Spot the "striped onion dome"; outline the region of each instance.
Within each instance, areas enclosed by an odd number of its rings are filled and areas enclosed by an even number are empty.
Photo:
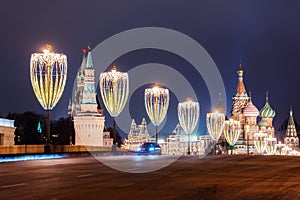
[[[244,115],[244,116],[248,117],[246,116],[252,117],[250,116],[254,117],[257,117],[259,114],[259,110],[254,106],[252,102],[252,98],[250,96],[250,99],[248,103],[245,107],[243,111]]]
[[[263,119],[260,121],[259,120],[258,126],[263,127],[267,127],[268,126],[268,122]]]
[[[276,114],[275,110],[273,109],[272,108],[269,103],[268,100],[268,94],[267,92],[266,99],[266,103],[264,107],[260,110],[260,116],[263,118],[274,118]]]

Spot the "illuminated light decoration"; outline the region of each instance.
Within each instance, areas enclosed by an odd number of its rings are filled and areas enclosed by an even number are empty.
[[[185,100],[187,101],[178,104],[178,118],[180,125],[186,134],[188,134],[188,154],[190,154],[190,135],[194,130],[198,122],[200,109],[199,107],[199,103],[198,102],[194,102],[189,99]]]
[[[158,140],[158,127],[164,119],[168,109],[169,103],[169,90],[164,88],[160,88],[156,86],[152,88],[147,88],[145,89],[144,98],[145,108],[148,115],[151,121],[156,127],[156,143]]]
[[[206,123],[208,131],[213,141],[216,142],[220,137],[222,132],[223,132],[225,117],[226,116],[222,113],[214,112],[212,113],[207,113],[206,118]],[[216,143],[215,145],[215,155],[216,153]]]
[[[276,155],[283,155],[283,153],[282,148],[283,148],[287,145],[283,144],[280,140],[277,145],[276,143]]]
[[[266,146],[265,142],[266,143],[265,137],[266,139],[267,137],[267,133],[257,132],[259,133],[255,133],[254,136],[254,143],[255,147],[259,154],[263,155],[265,151]]]
[[[7,156],[0,158],[0,162],[13,162],[18,161],[35,160],[50,159],[65,158],[69,156],[66,154],[38,154],[36,155],[29,155],[13,156]]]
[[[265,146],[266,154],[269,155],[275,155],[277,150],[277,140],[276,138],[272,138],[270,135],[269,137],[265,138],[265,142],[266,148]]]
[[[208,131],[212,139],[212,140],[217,141],[219,138],[222,132],[224,127],[225,115],[222,113],[214,112],[212,113],[207,113],[206,118],[206,123]]]
[[[48,42],[46,49],[41,53],[32,53],[30,61],[30,71],[31,83],[35,94],[38,100],[41,105],[47,112],[47,136],[48,144],[50,141],[50,111],[55,107],[62,95],[66,83],[67,75],[67,56],[63,54],[54,53],[50,44]]]
[[[226,141],[228,142],[230,146],[234,146],[236,143],[240,135],[241,131],[241,129],[240,122],[236,120],[230,119],[231,120],[226,120],[224,123],[224,133]]]
[[[105,72],[100,74],[100,91],[102,99],[107,110],[113,119],[114,123],[113,135],[114,141],[114,145],[116,142],[116,120],[115,118],[121,113],[124,108],[128,98],[129,92],[129,81],[128,74],[126,73],[121,72],[117,71],[116,66],[113,66],[112,70],[109,72]]]
[[[282,148],[282,155],[289,155],[292,150],[291,148],[286,145]]]

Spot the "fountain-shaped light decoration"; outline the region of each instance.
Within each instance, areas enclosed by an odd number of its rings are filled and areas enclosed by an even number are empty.
[[[266,154],[269,155],[275,155],[277,150],[277,140],[276,138],[272,138],[270,135],[270,137],[266,137],[265,139],[265,143],[266,147],[265,145]]]
[[[224,132],[225,138],[229,145],[233,147],[236,143],[239,137],[241,132],[241,128],[240,123],[239,121],[233,119],[229,119],[224,122]]]
[[[67,56],[63,54],[54,53],[50,44],[51,43],[47,43],[46,49],[43,50],[43,53],[32,53],[30,61],[30,73],[31,83],[36,97],[41,105],[47,112],[47,143],[50,143],[50,111],[55,107],[62,95],[66,83],[67,75]]]
[[[156,135],[155,133],[156,143],[158,140],[158,127],[161,123],[165,117],[168,109],[169,103],[169,90],[164,88],[161,88],[157,86],[156,86],[152,88],[147,88],[145,89],[144,98],[145,108],[148,115],[151,121],[156,127]]]
[[[198,122],[200,109],[199,104],[200,103],[196,102],[190,101],[192,100],[188,98],[185,102],[182,102],[178,104],[178,119],[181,126],[186,134],[188,134],[188,154],[190,154],[190,135],[194,130]]]
[[[259,132],[254,134],[254,143],[255,147],[259,154],[263,155],[265,151],[266,145],[265,146],[266,141],[265,138],[267,137],[267,133],[264,133],[260,131]]]
[[[116,117],[121,113],[124,108],[128,98],[129,92],[129,81],[128,74],[126,73],[117,71],[116,66],[113,66],[112,70],[108,72],[104,72],[100,74],[100,91],[103,102],[107,110],[113,119],[114,124],[113,133],[113,139],[115,145],[116,143]]]

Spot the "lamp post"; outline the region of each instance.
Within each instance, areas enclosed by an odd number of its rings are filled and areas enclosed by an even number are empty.
[[[154,87],[145,89],[144,98],[145,108],[148,115],[151,121],[156,127],[156,133],[155,137],[156,139],[156,143],[158,140],[158,128],[159,124],[163,121],[167,112],[169,104],[169,90],[164,88],[160,88],[157,86]]]
[[[277,140],[276,138],[272,138],[270,135],[269,137],[265,138],[265,143],[266,147],[265,147],[267,155],[275,155],[277,150],[277,144],[276,146]]]
[[[224,127],[225,115],[222,113],[214,112],[212,113],[207,113],[206,118],[206,123],[208,131],[211,137],[214,142],[217,142],[219,138],[220,137]],[[216,143],[215,145],[215,155],[216,153]]]
[[[200,109],[199,107],[199,103],[198,102],[194,102],[189,99],[185,100],[187,101],[178,104],[178,119],[181,126],[185,132],[187,135],[188,133],[188,155],[190,155],[190,134],[192,133],[196,126],[198,122]]]
[[[259,132],[254,134],[254,139],[255,139],[254,143],[256,150],[260,153],[258,154],[263,155],[263,154],[265,150],[265,146],[266,148],[265,141],[266,143],[265,139],[267,136],[267,134],[266,133],[262,133],[260,130]]]
[[[241,132],[240,122],[236,120],[230,119],[231,120],[226,120],[224,123],[224,133],[226,140],[229,144],[229,145],[233,147],[237,141]],[[231,153],[232,155],[232,150]]]
[[[129,81],[128,74],[126,73],[121,72],[117,71],[116,66],[113,66],[112,70],[108,72],[104,72],[100,74],[100,91],[102,99],[107,110],[113,119],[113,143],[116,144],[116,117],[121,113],[125,106],[129,93]]]
[[[35,95],[39,102],[46,111],[47,113],[47,144],[49,145],[51,140],[50,135],[50,112],[56,105],[61,97],[62,93],[63,93],[66,82],[67,76],[67,56],[63,54],[54,53],[50,44],[51,43],[47,43],[46,49],[41,53],[32,53],[30,61],[30,72],[31,82]]]

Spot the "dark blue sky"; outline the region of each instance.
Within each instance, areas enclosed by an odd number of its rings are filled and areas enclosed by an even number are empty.
[[[1,72],[0,85],[2,91],[0,109],[0,113],[5,116],[9,112],[16,112],[33,111],[37,113],[45,113],[35,97],[31,86],[29,74],[29,65],[30,53],[39,52],[44,44],[50,41],[57,52],[64,52],[68,57],[68,78],[65,91],[60,101],[52,112],[53,120],[67,115],[68,100],[71,95],[74,79],[81,62],[81,48],[89,44],[93,47],[114,34],[133,28],[153,26],[177,30],[191,37],[200,43],[208,52],[220,70],[226,87],[228,112],[230,111],[231,98],[234,94],[237,81],[236,71],[241,57],[244,68],[246,89],[252,91],[254,104],[260,109],[265,103],[265,91],[268,90],[271,105],[276,111],[275,125],[277,130],[283,120],[288,116],[289,106],[293,105],[296,120],[300,117],[299,88],[300,61],[299,57],[300,47],[300,1],[239,1],[182,1],[172,0],[156,1],[134,0],[129,1],[69,0],[55,0],[49,1],[43,0],[29,1],[3,0],[0,7],[1,44],[0,55]],[[168,65],[185,65],[186,69],[190,67],[188,63],[177,57],[161,51],[137,51],[123,56],[116,61],[119,65],[130,66],[151,62],[158,62]],[[202,116],[200,123],[204,124],[204,113],[210,106],[209,97],[200,100]],[[203,91],[204,96],[208,94],[203,81],[199,79],[199,90]],[[198,81],[195,77],[189,77],[193,83]]]

